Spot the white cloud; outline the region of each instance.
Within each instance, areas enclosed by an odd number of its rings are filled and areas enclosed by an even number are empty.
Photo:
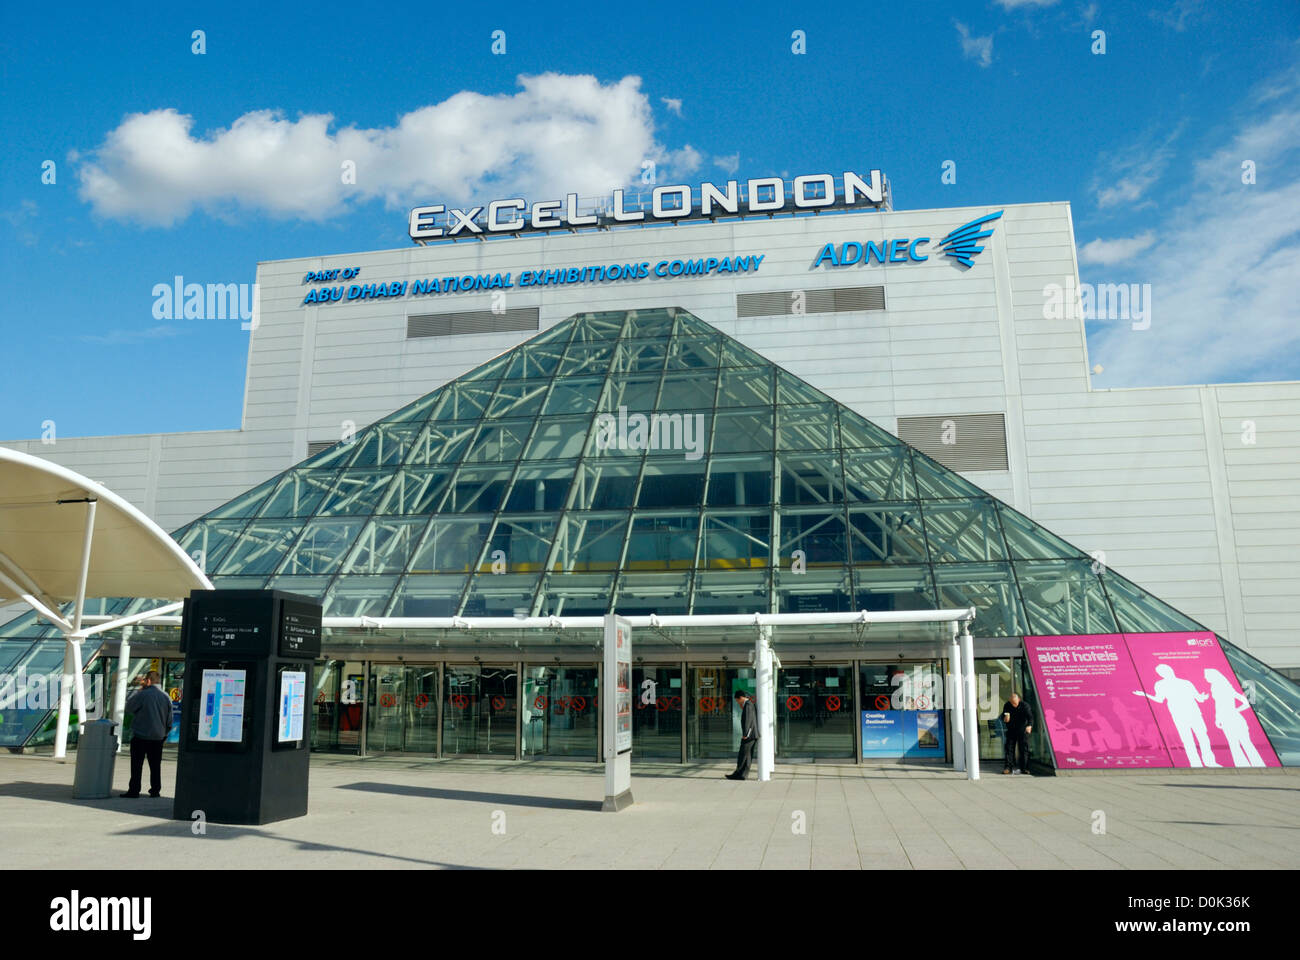
[[[691,145],[687,144],[679,150],[666,152],[663,156],[663,161],[668,167],[671,175],[679,177],[688,176],[698,170],[703,160],[703,155]]]
[[[1127,261],[1152,246],[1155,241],[1155,235],[1149,231],[1137,236],[1110,240],[1096,239],[1086,244],[1079,249],[1080,262],[1086,264],[1110,265]]]
[[[682,105],[683,101],[679,98],[660,97],[661,101],[669,111],[677,116],[682,116]]]
[[[462,203],[486,196],[540,196],[575,191],[582,195],[601,195],[638,177],[643,160],[669,156],[682,167],[699,162],[699,152],[687,147],[669,154],[655,139],[650,105],[635,75],[604,85],[593,77],[550,74],[519,77],[520,90],[512,95],[487,96],[467,91],[402,115],[392,127],[335,129],[332,114],[307,114],[293,121],[272,110],[251,111],[237,118],[230,127],[195,136],[192,118],[170,108],[129,115],[85,161],[79,172],[80,194],[99,216],[170,226],[200,208],[222,215],[238,207],[279,217],[322,220],[341,213],[350,202],[380,199],[393,208],[424,201]],[[355,184],[343,183],[343,163],[355,163]]]
[[[1160,144],[1147,143],[1139,144],[1120,156],[1111,158],[1109,172],[1094,179],[1092,187],[1098,207],[1105,208],[1123,205],[1133,206],[1142,200],[1151,186],[1155,184],[1163,174],[1174,154],[1173,145],[1184,129],[1181,124]]]
[[[999,6],[1008,11],[1015,9],[1026,8],[1045,7],[1054,5],[1059,0],[996,0]]]
[[[958,32],[963,54],[966,58],[978,61],[981,67],[987,67],[991,64],[993,39],[992,35],[981,37],[971,35],[969,29],[963,24],[959,22],[954,22]]]
[[[1300,96],[1287,102],[1271,104],[1272,111],[1239,126],[1222,147],[1195,166],[1181,202],[1154,231],[1159,240],[1115,277],[1088,270],[1081,279],[1091,283],[1132,282],[1151,284],[1152,307],[1149,330],[1133,330],[1131,320],[1090,321],[1089,357],[1105,366],[1107,386],[1191,383],[1300,378],[1300,309],[1293,290],[1300,271],[1300,183],[1292,174],[1300,160]],[[1258,183],[1242,184],[1241,160],[1255,160]]]
[[[734,176],[739,169],[740,161],[739,152],[726,156],[717,156],[713,157],[713,163],[721,170],[725,172],[730,176]]]
[[[105,345],[121,345],[176,336],[185,332],[180,328],[170,325],[161,325],[153,327],[135,330],[115,329],[106,334],[99,335],[89,334],[79,337],[83,341]]]

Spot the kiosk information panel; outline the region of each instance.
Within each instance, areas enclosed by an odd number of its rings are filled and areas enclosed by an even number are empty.
[[[606,764],[605,795],[602,810],[616,812],[632,804],[630,776],[630,762],[632,745],[631,626],[629,620],[609,614],[605,617],[604,640],[604,688],[599,692],[603,717],[604,755]]]
[[[280,591],[217,590],[193,592],[186,604],[182,631],[186,660],[185,674],[196,679],[198,696],[184,697],[173,818],[189,820],[200,810],[206,819],[216,823],[263,824],[306,814],[312,713],[306,709],[314,662],[320,651],[321,607],[312,600]]]

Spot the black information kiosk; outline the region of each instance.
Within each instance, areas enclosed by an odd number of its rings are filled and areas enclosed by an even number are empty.
[[[173,819],[192,820],[199,810],[206,821],[233,824],[264,824],[307,814],[313,665],[320,651],[322,607],[317,601],[276,590],[195,590],[185,602],[181,640],[185,661],[186,695],[183,702]]]

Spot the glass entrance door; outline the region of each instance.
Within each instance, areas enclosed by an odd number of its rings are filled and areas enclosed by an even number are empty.
[[[734,759],[738,751],[740,739],[740,710],[735,706],[734,693],[742,688],[752,696],[756,689],[755,671],[751,668],[743,668],[724,666],[694,666],[689,668],[691,677],[688,698],[688,757],[692,759]]]
[[[597,695],[597,666],[573,667],[526,665],[524,669],[524,694],[522,708],[522,755],[527,758],[546,757],[573,757],[597,760],[597,726],[599,718]]]
[[[859,713],[862,732],[862,757],[866,759],[902,758],[944,760],[947,755],[942,661],[936,660],[862,664],[860,678],[862,701]]]
[[[682,719],[684,715],[684,701],[680,666],[633,668],[633,748],[632,759],[658,759],[678,761],[682,760]]]
[[[368,707],[367,749],[371,753],[401,752],[403,748],[403,715],[406,703],[406,685],[405,668],[399,664],[371,664]]]
[[[852,759],[854,748],[854,721],[856,710],[853,700],[851,665],[819,665],[789,666],[778,671],[776,706],[777,726],[776,757],[787,759]]]
[[[513,666],[449,665],[444,667],[443,755],[515,757],[516,751],[517,672]]]

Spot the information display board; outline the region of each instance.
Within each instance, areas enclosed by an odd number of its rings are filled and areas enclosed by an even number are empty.
[[[236,743],[243,741],[246,678],[247,670],[221,670],[207,669],[202,672],[200,691],[198,735],[198,741]]]
[[[1280,766],[1279,762],[1213,633],[1182,632],[1178,633],[1024,637],[1026,652],[1038,691],[1045,723],[1059,768],[1079,768]]]
[[[632,803],[630,784],[630,764],[632,745],[632,709],[631,626],[629,621],[615,615],[606,615],[604,631],[604,689],[600,690],[606,769],[606,795],[602,810],[619,811]]]
[[[314,655],[319,652],[322,623],[321,605],[286,599],[280,605],[279,655],[283,657],[299,657],[307,654]]]
[[[277,738],[279,742],[301,741],[303,737],[307,676],[305,671],[286,671],[282,672],[279,697],[279,710]]]

